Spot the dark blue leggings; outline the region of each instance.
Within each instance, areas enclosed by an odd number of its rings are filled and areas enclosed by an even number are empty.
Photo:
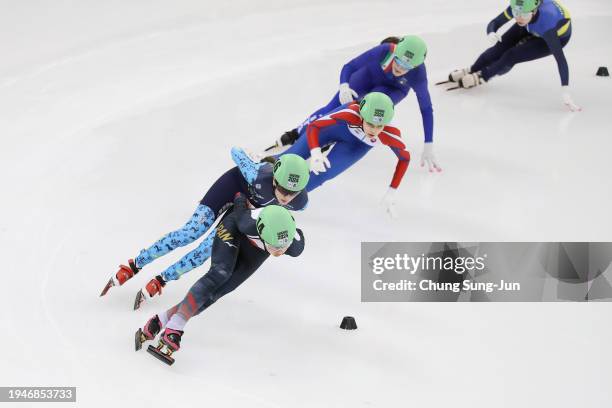
[[[497,75],[502,75],[510,71],[515,64],[536,60],[551,55],[551,51],[545,41],[541,38],[534,36],[530,33],[525,28],[515,24],[502,37],[502,41],[497,43],[492,47],[482,53],[471,68],[471,72],[476,72],[480,71],[483,79],[487,81],[491,78]],[[560,39],[563,47],[567,44],[572,33],[569,31]]]
[[[225,211],[229,204],[233,203],[234,197],[237,192],[240,192],[248,196],[248,185],[241,173],[238,167],[233,167],[216,180],[214,184],[209,189],[200,202],[201,204],[210,208],[214,213],[216,218]]]

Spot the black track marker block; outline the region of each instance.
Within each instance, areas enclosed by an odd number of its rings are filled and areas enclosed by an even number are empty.
[[[596,74],[598,76],[605,77],[609,77],[609,72],[607,67],[603,66],[601,67],[599,67]]]
[[[345,316],[342,320],[341,325],[340,323],[340,328],[346,330],[355,330],[357,329],[357,325],[355,320],[354,317],[350,316]]]

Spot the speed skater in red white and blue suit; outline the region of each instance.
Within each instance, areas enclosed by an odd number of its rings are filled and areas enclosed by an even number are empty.
[[[348,169],[362,158],[375,146],[384,145],[388,146],[397,157],[395,169],[388,190],[383,199],[387,212],[393,217],[397,216],[395,195],[411,160],[405,144],[402,140],[400,130],[394,126],[386,125],[373,126],[364,113],[364,109],[360,109],[371,96],[382,96],[388,99],[385,95],[378,93],[370,93],[364,97],[361,103],[352,102],[346,105],[342,105],[330,113],[311,122],[303,133],[298,139],[285,153],[291,153],[296,154],[306,159],[310,158],[311,174],[306,190],[310,192],[333,179]],[[333,145],[325,157],[321,151],[321,147]],[[393,115],[393,103],[389,100],[390,110]]]

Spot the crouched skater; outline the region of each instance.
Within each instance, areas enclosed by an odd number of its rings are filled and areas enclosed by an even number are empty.
[[[150,318],[142,328],[137,330],[135,338],[136,351],[140,349],[143,343],[160,335],[157,347],[149,345],[148,352],[169,365],[175,362],[171,354],[179,349],[186,323],[193,317],[199,314],[225,295],[238,287],[256,271],[271,255],[275,257],[286,255],[298,257],[304,249],[304,234],[297,227],[294,219],[288,210],[280,206],[272,205],[257,209],[249,209],[246,197],[239,193],[234,200],[234,206],[224,217],[218,225],[212,248],[211,265],[209,271],[192,286],[183,300],[169,309]]]
[[[208,231],[212,230],[198,246],[154,278],[142,289],[138,291],[134,304],[134,309],[138,309],[144,301],[162,293],[162,289],[168,282],[179,279],[183,275],[200,266],[210,257],[215,233],[213,225],[232,202],[236,193],[239,192],[246,195],[250,204],[257,208],[269,205],[279,205],[293,211],[302,210],[307,206],[308,198],[305,188],[309,180],[309,168],[307,162],[297,155],[283,154],[274,163],[253,161],[243,149],[232,148],[232,157],[237,166],[225,173],[213,184],[197,207],[193,215],[183,227],[165,235],[148,248],[142,250],[138,256],[128,261],[127,265],[120,265],[119,271],[111,277],[100,295],[105,295],[111,287],[122,285],[133,277],[144,267],[167,253],[196,241]]]

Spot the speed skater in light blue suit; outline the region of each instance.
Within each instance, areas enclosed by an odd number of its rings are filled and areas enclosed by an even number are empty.
[[[426,46],[422,39],[416,36],[407,36],[400,39],[392,37],[383,41],[383,43],[365,52],[346,63],[341,70],[339,89],[327,105],[320,108],[313,113],[297,128],[287,132],[277,141],[274,147],[278,147],[293,144],[304,132],[309,123],[330,113],[342,105],[354,101],[359,101],[367,94],[371,92],[380,92],[389,96],[395,105],[402,101],[412,89],[416,95],[421,114],[425,141],[421,165],[427,164],[430,171],[441,171],[433,152],[433,138],[434,120],[432,103],[428,88],[427,72],[424,62],[427,51]]]
[[[151,262],[179,247],[185,246],[202,237],[212,227],[215,222],[232,204],[237,193],[245,194],[251,207],[258,208],[270,205],[280,205],[291,211],[302,210],[308,205],[308,195],[304,188],[308,182],[309,174],[308,164],[298,156],[283,155],[275,162],[256,162],[242,149],[232,148],[231,154],[236,166],[224,173],[211,187],[202,199],[192,215],[184,226],[165,235],[148,248],[142,250],[138,256],[128,261],[128,265],[121,265],[119,271],[110,279],[101,296],[106,294],[110,287],[123,284]],[[169,281],[178,279],[184,274],[201,265],[210,257],[216,232],[214,228],[199,245],[148,283],[145,288],[138,293],[135,304],[137,309],[145,298],[161,293],[161,288]]]
[[[570,12],[557,0],[511,0],[510,5],[487,25],[487,34],[493,46],[481,54],[472,66],[466,69],[454,71],[449,76],[450,82],[457,82],[462,88],[471,88],[485,83],[496,76],[506,74],[517,64],[536,60],[553,55],[557,64],[562,92],[561,92],[563,103],[572,111],[582,110],[573,101],[569,92],[569,66],[563,49],[569,43],[572,33],[572,26]],[[501,36],[497,32],[500,28],[513,19],[517,22]]]

